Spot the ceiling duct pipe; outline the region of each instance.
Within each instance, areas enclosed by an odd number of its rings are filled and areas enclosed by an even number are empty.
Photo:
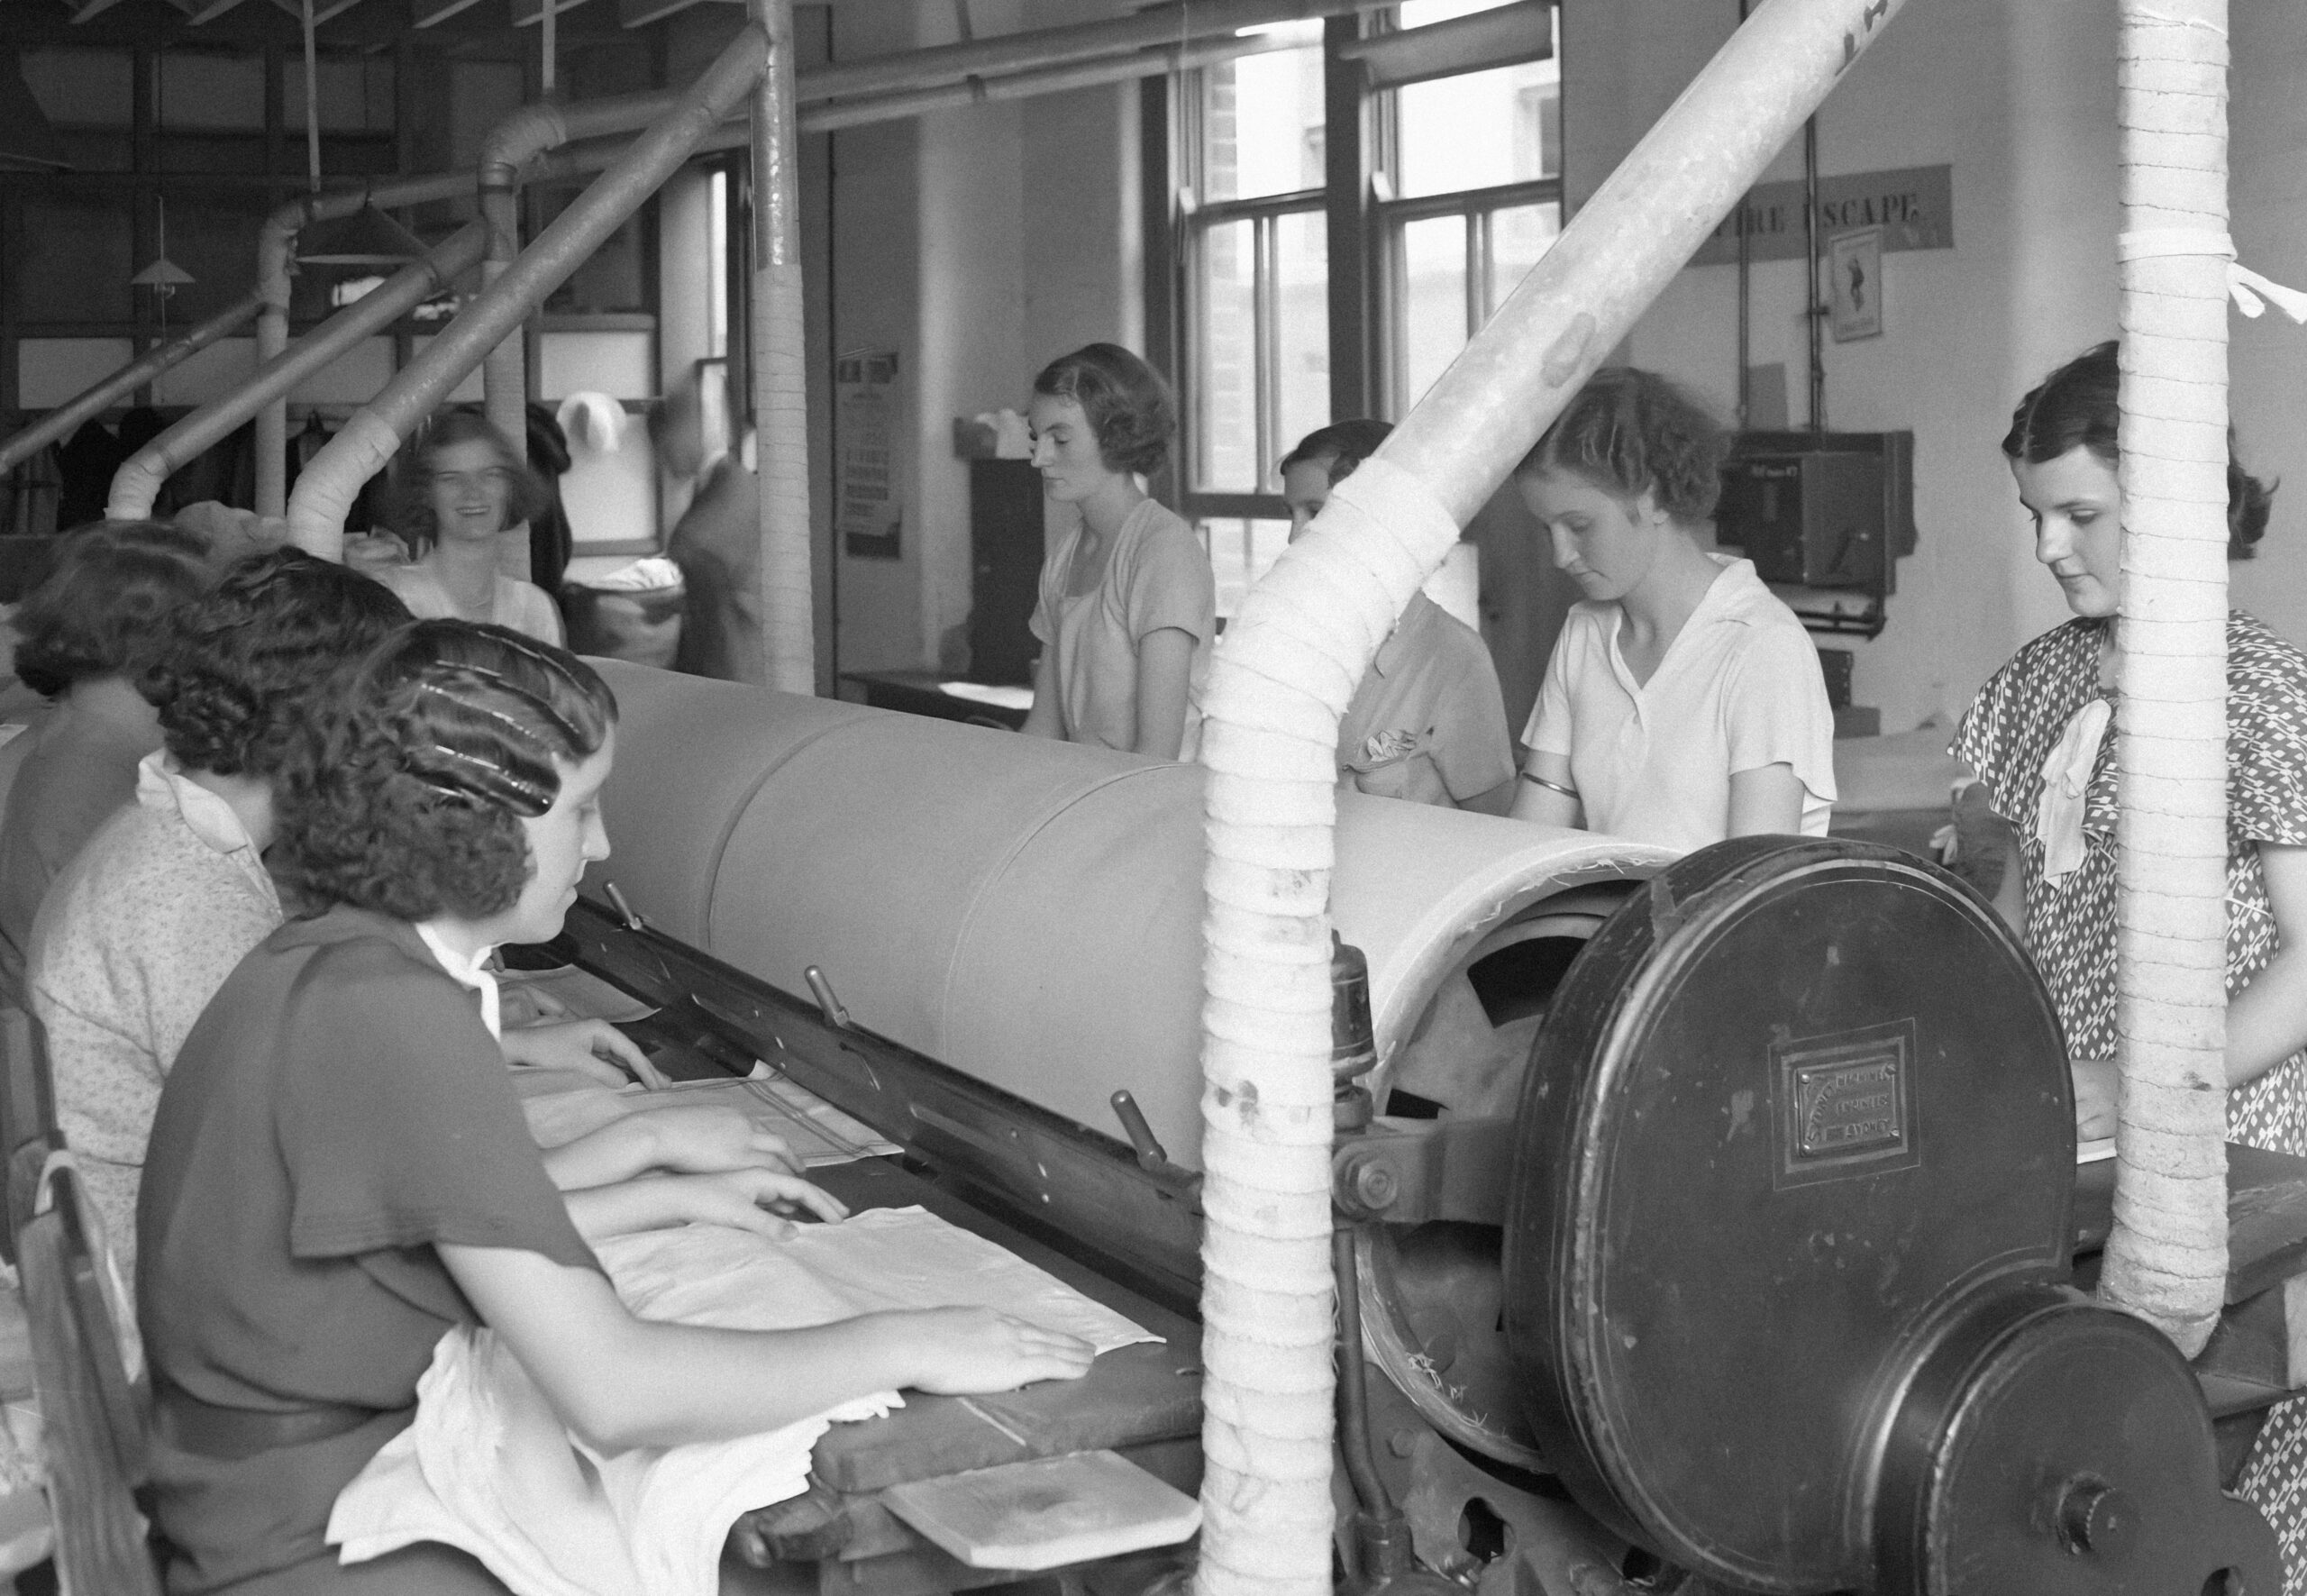
[[[1458,539],[1459,531],[1898,10],[1902,0],[1765,0],[1632,151],[1373,457],[1335,490],[1322,513],[1247,597],[1217,647],[1205,700],[1204,1144],[1204,1515],[1197,1588],[1201,1596],[1328,1596],[1332,1557],[1331,1000],[1329,894],[1336,848],[1336,743],[1342,711],[1404,605]]]
[[[1227,36],[1183,46],[1172,44],[1065,66],[1017,72],[942,87],[805,106],[798,118],[800,131],[814,133],[904,119],[992,101],[1021,99],[1196,68],[1266,52],[1302,47],[1304,41],[1284,35],[1257,33],[1245,36]]]
[[[1339,49],[1340,59],[1361,62],[1365,90],[1388,88],[1467,72],[1551,59],[1553,51],[1553,6],[1548,0],[1518,0],[1518,4],[1349,42]]]
[[[769,41],[759,26],[748,25],[662,118],[643,133],[408,366],[356,414],[301,473],[287,509],[292,542],[319,555],[341,558],[345,515],[361,486],[391,459],[402,439],[651,196],[751,89],[767,64]]]
[[[1166,5],[1126,18],[1039,30],[902,52],[816,69],[798,81],[800,93],[809,101],[930,88],[1023,69],[1035,69],[1117,55],[1142,48],[1189,45],[1234,35],[1240,31],[1379,9],[1396,0],[1199,0],[1190,6]]]
[[[484,236],[480,223],[470,224],[451,236],[260,367],[249,381],[228,396],[194,412],[159,435],[119,468],[112,482],[106,514],[112,520],[145,518],[169,477],[265,407],[281,402],[296,386],[451,284],[480,258]]]
[[[68,438],[80,424],[182,362],[195,353],[245,325],[258,315],[261,301],[253,291],[225,310],[196,325],[171,341],[162,343],[53,410],[0,445],[0,472],[10,470],[49,443]]]
[[[520,252],[518,194],[525,167],[540,154],[578,140],[633,132],[661,118],[679,102],[671,92],[652,92],[566,105],[541,103],[519,108],[493,127],[484,139],[478,163],[478,189],[482,219],[488,231],[481,268],[481,286],[485,292],[510,266]],[[490,351],[483,363],[484,408],[490,423],[518,450],[524,449],[526,434],[526,366],[522,337],[517,328]],[[516,579],[527,579],[529,546],[525,530],[504,534],[499,542],[499,568]]]
[[[271,213],[259,232],[256,293],[262,305],[256,319],[255,356],[260,370],[269,366],[287,346],[295,244],[299,232],[310,223],[351,215],[369,205],[398,206],[451,197],[470,192],[473,178],[468,171],[421,176],[300,196]],[[287,411],[285,397],[256,412],[255,509],[260,515],[278,516],[284,513],[286,495]]]

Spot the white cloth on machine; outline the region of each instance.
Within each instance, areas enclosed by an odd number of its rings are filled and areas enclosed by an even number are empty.
[[[879,1392],[772,1433],[603,1456],[570,1436],[507,1348],[488,1329],[468,1326],[444,1336],[420,1385],[417,1416],[339,1496],[327,1531],[345,1563],[361,1562],[423,1539],[468,1550],[521,1596],[715,1596],[722,1544],[738,1517],[804,1491],[814,1446],[833,1422],[873,1418],[904,1403],[896,1391]],[[917,1208],[864,1210],[840,1225],[787,1224],[776,1239],[724,1227],[691,1226],[610,1239],[595,1250],[628,1309],[644,1319],[737,1328],[790,1329],[884,1309],[981,1305],[1087,1339],[1101,1353],[1157,1337],[994,1244]]]

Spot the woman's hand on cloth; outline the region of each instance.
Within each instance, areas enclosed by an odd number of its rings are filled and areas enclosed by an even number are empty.
[[[652,1175],[563,1192],[572,1223],[588,1242],[689,1223],[721,1225],[758,1234],[775,1236],[787,1218],[810,1216],[832,1223],[847,1217],[847,1208],[809,1181],[774,1171],[754,1168],[705,1174]]]
[[[788,1176],[799,1174],[801,1167],[782,1138],[763,1128],[739,1109],[716,1104],[651,1108],[629,1117],[624,1123],[652,1138],[645,1166],[678,1173],[706,1174],[761,1169]]]
[[[652,1089],[666,1085],[665,1079],[638,1045],[605,1020],[588,1019],[514,1026],[509,1024],[501,1035],[501,1047],[508,1064],[565,1069],[583,1073],[612,1088],[625,1086],[628,1078]]]
[[[957,1395],[1003,1391],[1042,1380],[1081,1378],[1096,1356],[1088,1342],[989,1309],[957,1307],[868,1316],[870,1319],[889,1321],[889,1327],[916,1349],[920,1361],[916,1373],[902,1384],[933,1394]]]
[[[568,1009],[561,1001],[543,990],[524,981],[504,980],[500,986],[501,1023],[507,1029],[528,1026],[565,1018]]]
[[[1363,794],[1432,805],[1447,806],[1453,802],[1433,754],[1431,734],[1392,732],[1372,735],[1368,741],[1363,760],[1349,766],[1356,789]]]
[[[2116,1061],[2111,1058],[2073,1060],[2071,1063],[2078,1141],[2097,1140],[2115,1135],[2120,1075]]]

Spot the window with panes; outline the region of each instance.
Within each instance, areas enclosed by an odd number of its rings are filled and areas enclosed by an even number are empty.
[[[1552,10],[1536,0],[1405,0],[1392,11],[1342,23],[1293,24],[1254,36],[1254,52],[1181,75],[1164,88],[1169,138],[1149,143],[1149,187],[1170,197],[1171,247],[1148,286],[1172,310],[1148,323],[1175,328],[1174,347],[1153,351],[1170,360],[1181,400],[1181,509],[1202,531],[1217,575],[1220,615],[1229,614],[1288,541],[1277,463],[1302,435],[1336,418],[1337,370],[1363,373],[1356,411],[1400,418],[1553,242],[1561,223],[1559,76]],[[1426,75],[1452,50],[1419,47],[1444,35],[1386,36],[1510,10],[1522,47],[1510,63]],[[1355,246],[1368,297],[1334,324],[1330,251],[1342,238]],[[1333,137],[1362,158],[1330,171]],[[1341,67],[1362,93],[1336,93]]]

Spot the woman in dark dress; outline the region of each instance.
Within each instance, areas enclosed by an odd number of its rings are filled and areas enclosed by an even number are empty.
[[[497,994],[482,962],[493,945],[555,935],[586,865],[607,855],[598,797],[615,756],[615,703],[600,679],[571,655],[497,627],[419,622],[380,647],[318,716],[312,751],[282,795],[276,871],[310,913],[284,926],[242,962],[187,1037],[160,1099],[139,1207],[141,1313],[158,1394],[157,1521],[177,1553],[169,1588],[184,1592],[437,1591],[496,1588],[463,1554],[425,1544],[361,1566],[340,1567],[324,1536],[334,1496],[412,1417],[417,1383],[442,1334],[476,1319],[494,1329],[570,1427],[599,1451],[715,1439],[775,1428],[879,1389],[989,1391],[1086,1370],[1087,1345],[989,1311],[889,1312],[789,1333],[738,1332],[634,1320],[617,1300],[584,1237],[689,1220],[762,1224],[761,1205],[796,1206],[836,1219],[840,1205],[807,1182],[760,1160],[696,1158],[688,1172],[559,1190],[530,1138],[496,1049]]]

